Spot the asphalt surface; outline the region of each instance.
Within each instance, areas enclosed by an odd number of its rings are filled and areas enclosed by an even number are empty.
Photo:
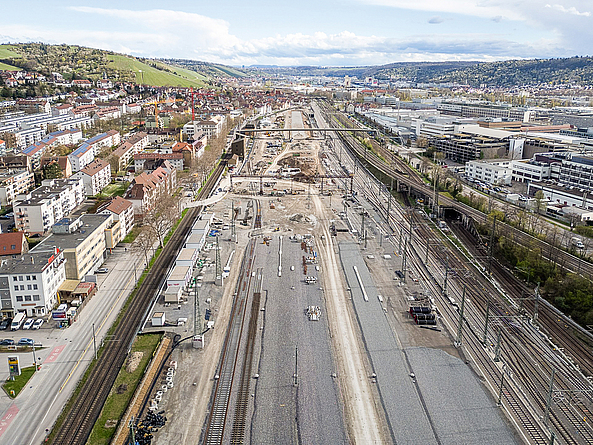
[[[139,255],[117,247],[103,265],[109,268],[109,273],[98,276],[99,289],[80,312],[78,319],[72,326],[62,329],[55,329],[56,322],[47,322],[38,330],[2,331],[0,337],[17,339],[28,336],[44,346],[35,354],[42,365],[41,370],[34,375],[20,394],[13,400],[0,390],[0,444],[37,444],[42,442],[45,436],[45,429],[51,427],[68,399],[93,356],[92,324],[95,324],[96,345],[99,347],[134,284],[133,270],[135,258],[139,277],[144,263]],[[22,367],[31,366],[33,361],[32,351],[18,355]],[[0,379],[5,380],[8,376],[8,367],[5,360],[0,368]],[[6,356],[14,354],[2,353],[0,359],[6,360]]]
[[[422,348],[401,348],[389,325],[377,296],[377,291],[357,244],[350,242],[343,242],[339,244],[341,260],[352,295],[352,299],[365,344],[375,373],[381,398],[395,443],[400,444],[495,444],[509,444],[516,443],[512,432],[504,421],[499,410],[470,369],[460,360],[438,349]],[[356,265],[369,301],[364,300],[362,290],[354,271]]]
[[[278,262],[279,236],[274,236],[269,246],[257,246],[261,265],[264,269],[263,286],[263,337],[255,395],[255,408],[251,429],[251,443],[282,444],[331,444],[348,443],[339,400],[339,388],[332,374],[336,372],[332,359],[323,296],[318,284],[307,285],[304,281],[301,244],[284,237],[282,245],[282,277],[278,277]],[[304,312],[308,305],[320,306],[322,312],[320,321],[310,321]],[[295,348],[298,348],[298,384],[294,386],[293,377],[295,366]],[[317,276],[314,265],[309,265],[307,276]],[[295,270],[291,271],[289,266],[294,266]]]

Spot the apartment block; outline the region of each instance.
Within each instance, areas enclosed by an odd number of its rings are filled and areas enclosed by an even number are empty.
[[[85,200],[83,180],[79,178],[69,178],[61,179],[43,180],[42,186],[25,195],[18,195],[14,201],[13,208],[16,230],[31,234],[36,233],[47,233],[54,223],[67,216],[79,205]]]
[[[57,303],[57,293],[59,286],[65,281],[65,262],[63,254],[60,250],[53,248],[48,249],[39,249],[35,252],[31,252],[14,257],[1,257],[0,262],[0,310],[3,316],[12,317],[19,312],[24,312],[29,316],[43,316],[48,314]]]

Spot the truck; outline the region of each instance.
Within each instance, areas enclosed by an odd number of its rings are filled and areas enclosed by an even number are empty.
[[[573,246],[574,246],[577,248],[582,249],[585,247],[580,237],[573,237],[571,241]]]
[[[19,329],[22,325],[26,317],[26,313],[24,312],[20,312],[15,315],[11,324],[11,331],[15,331]]]

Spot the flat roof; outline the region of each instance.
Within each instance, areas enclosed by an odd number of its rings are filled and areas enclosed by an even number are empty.
[[[191,260],[195,256],[196,252],[197,249],[191,248],[182,248],[178,256],[177,257],[178,260]]]
[[[113,217],[111,215],[103,214],[86,214],[81,216],[82,224],[79,228],[72,233],[56,234],[53,233],[32,249],[33,252],[50,246],[55,246],[63,250],[70,249],[74,249],[84,242],[89,237],[108,219]]]

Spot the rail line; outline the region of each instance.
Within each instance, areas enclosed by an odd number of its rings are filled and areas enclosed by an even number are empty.
[[[98,417],[134,339],[144,320],[144,316],[151,304],[170,265],[174,259],[181,244],[186,237],[200,212],[200,208],[191,208],[179,225],[156,261],[121,318],[120,322],[116,327],[111,341],[106,342],[99,358],[93,366],[87,379],[82,385],[65,417],[63,422],[56,431],[51,444],[80,445],[85,444]],[[226,163],[226,156],[219,164],[198,196],[200,200],[209,195],[224,170]]]
[[[231,396],[239,353],[239,349],[245,320],[247,303],[250,291],[255,249],[255,239],[251,239],[243,259],[237,284],[235,289],[233,306],[222,351],[211,407],[204,436],[204,444],[209,445],[222,444],[224,439]]]

